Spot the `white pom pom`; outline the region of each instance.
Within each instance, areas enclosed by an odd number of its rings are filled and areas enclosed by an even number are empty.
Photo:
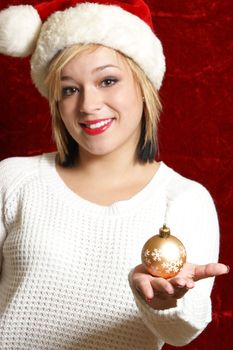
[[[21,5],[19,6],[12,6],[0,12],[0,53],[11,56],[20,57],[25,57],[33,53],[40,31],[42,23],[38,13],[32,6],[28,5]]]

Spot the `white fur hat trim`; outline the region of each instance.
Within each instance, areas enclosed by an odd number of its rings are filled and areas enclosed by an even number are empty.
[[[41,27],[42,23],[40,17],[38,13],[32,6],[28,5],[22,5],[18,6],[12,6],[0,12],[0,53],[12,56],[19,57],[25,57],[33,53]]]
[[[58,52],[66,47],[80,43],[97,43],[118,50],[132,58],[144,71],[158,90],[161,85],[165,70],[165,60],[161,43],[146,23],[138,17],[124,10],[117,6],[109,5],[103,5],[92,3],[82,3],[74,7],[68,8],[67,10],[54,12],[42,26],[40,35],[35,50],[31,59],[31,73],[33,81],[40,92],[43,96],[48,97],[48,92],[44,82],[46,76],[49,63]]]

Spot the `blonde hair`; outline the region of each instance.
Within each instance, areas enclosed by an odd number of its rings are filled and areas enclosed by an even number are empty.
[[[78,145],[68,132],[66,129],[59,112],[58,106],[58,102],[61,98],[61,83],[60,78],[63,67],[71,60],[75,57],[79,56],[84,53],[91,53],[101,46],[97,44],[78,44],[67,48],[57,54],[48,67],[48,73],[45,82],[48,89],[48,94],[50,107],[52,118],[52,125],[53,135],[58,151],[58,162],[64,166],[73,165],[78,149]],[[159,120],[159,116],[162,109],[158,93],[149,79],[141,68],[130,58],[120,52],[116,51],[123,59],[129,67],[141,89],[144,104],[143,109],[143,115],[141,129],[141,136],[137,148],[137,156],[138,160],[144,162],[153,161],[155,157],[157,149],[157,125]]]

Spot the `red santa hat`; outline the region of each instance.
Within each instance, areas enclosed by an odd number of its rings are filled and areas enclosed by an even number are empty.
[[[48,93],[44,82],[47,72],[49,62],[58,52],[71,45],[80,43],[85,44],[94,43],[106,46],[117,50],[132,58],[144,71],[157,89],[161,86],[165,70],[165,60],[161,43],[154,31],[149,8],[143,0],[88,0],[88,3],[83,0],[51,0],[33,6],[29,5],[12,6],[0,12],[0,53],[11,56],[20,57],[31,56],[31,73],[32,79],[38,89],[43,96],[47,97]]]

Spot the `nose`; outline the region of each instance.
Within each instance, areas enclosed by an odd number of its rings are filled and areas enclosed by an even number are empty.
[[[79,94],[79,99],[78,108],[81,113],[86,114],[91,114],[101,109],[102,105],[102,101],[101,94],[98,90],[97,88],[92,87],[82,88]]]

